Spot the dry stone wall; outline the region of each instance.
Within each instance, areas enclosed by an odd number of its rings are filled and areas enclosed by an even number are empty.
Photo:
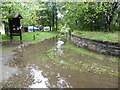
[[[108,41],[95,39],[87,38],[80,36],[72,34],[71,37],[72,42],[79,47],[85,48],[99,53],[112,55],[116,56],[120,56],[120,43],[118,42]]]

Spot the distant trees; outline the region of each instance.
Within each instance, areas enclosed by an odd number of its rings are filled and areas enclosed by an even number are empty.
[[[1,17],[3,22],[8,22],[7,17],[10,14],[16,13],[20,13],[23,17],[23,20],[21,20],[22,25],[26,26],[33,25],[31,26],[37,25],[37,26],[41,25],[46,26],[50,26],[51,28],[51,30],[57,30],[57,13],[56,2],[41,2],[37,1],[35,2],[1,2],[0,5],[1,9],[0,7],[1,13],[2,15],[0,17]]]
[[[58,21],[57,14],[57,2],[53,2],[52,1],[48,2],[47,12],[50,23],[49,21],[50,25],[51,29],[52,27],[52,30],[56,30],[57,32],[57,19]]]
[[[0,15],[0,19],[1,17],[3,22],[8,22],[7,19],[6,19],[9,14],[16,13],[20,13],[23,17],[24,19],[21,20],[22,25],[26,26],[33,25],[33,26],[35,25],[39,26],[40,25],[46,26],[50,26],[50,31],[59,29],[57,28],[62,26],[71,28],[73,30],[97,30],[95,31],[99,30],[107,32],[110,31],[114,31],[119,30],[120,26],[120,19],[119,15],[120,11],[120,3],[118,2],[52,2],[52,0],[49,1],[51,2],[42,2],[38,1],[34,2],[1,2],[0,5],[0,10],[2,15]],[[58,17],[59,13],[60,14],[64,17],[58,18]]]
[[[64,7],[65,8],[60,8],[63,9],[61,12],[64,16],[65,17],[61,20],[63,20],[64,24],[69,25],[67,26],[74,30],[76,29],[79,30],[101,30],[106,32],[111,31],[119,30],[120,26],[119,28],[119,23],[118,23],[120,19],[118,13],[119,12],[120,12],[118,8],[120,4],[120,3],[116,2],[72,2],[70,3],[62,3]]]
[[[1,5],[0,8],[1,6],[2,18],[1,16],[2,20],[3,21],[7,22],[7,16],[14,13],[20,13],[23,17],[24,18],[21,22],[23,26],[24,24],[25,26],[30,25],[37,24],[36,19],[37,21],[38,17],[36,14],[36,10],[40,8],[39,7],[38,3],[34,2],[35,3],[29,2],[1,2],[0,5]]]
[[[108,2],[106,3],[102,3],[103,8],[105,9],[104,13],[105,21],[104,28],[105,26],[104,31],[106,32],[110,31],[111,27],[110,29],[110,25],[112,25],[112,22],[115,18],[114,19],[115,15],[116,14],[118,14],[116,12],[118,8],[119,4],[118,6],[119,3],[118,2],[114,2],[110,3]],[[116,24],[116,22],[113,23]],[[118,16],[117,18],[119,19]],[[113,27],[112,29],[114,29]]]

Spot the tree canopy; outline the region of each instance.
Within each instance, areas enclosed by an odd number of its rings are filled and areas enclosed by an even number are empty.
[[[64,16],[62,20],[62,21],[66,23],[62,23],[65,24],[73,30],[75,29],[82,30],[104,30],[105,32],[119,30],[120,26],[119,27],[120,23],[119,25],[120,20],[119,13],[120,11],[119,6],[120,8],[120,3],[118,2],[73,2],[71,3],[64,3],[62,7],[60,8],[62,9],[61,12]]]
[[[107,32],[110,31],[114,31],[119,30],[120,26],[120,19],[119,15],[120,11],[120,3],[118,2],[50,2],[43,2],[38,1],[34,2],[1,2],[0,5],[1,16],[0,17],[1,18],[3,22],[8,22],[7,19],[8,14],[19,13],[22,15],[23,19],[22,21],[21,19],[21,24],[25,26],[34,25],[32,26],[37,25],[37,26],[41,25],[45,26],[49,26],[53,29],[51,30],[57,30],[59,27],[59,29],[64,26],[69,28],[72,30],[93,30],[97,31],[98,30]],[[62,15],[61,16],[61,17],[58,16]]]

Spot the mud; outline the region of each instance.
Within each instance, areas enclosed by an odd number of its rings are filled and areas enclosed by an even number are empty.
[[[7,78],[3,80],[2,85],[3,88],[117,88],[118,86],[118,79],[117,74],[113,74],[118,72],[118,63],[116,62],[109,61],[106,55],[106,59],[101,61],[102,60],[97,59],[93,56],[86,55],[73,51],[70,49],[64,48],[65,45],[72,44],[67,42],[67,38],[66,40],[65,37],[58,38],[54,37],[56,38],[47,39],[43,41],[36,43],[22,46],[12,51],[10,57],[9,56],[5,59],[3,60],[7,60],[7,63],[5,63],[7,67],[15,69],[15,71],[14,73]],[[3,71],[7,71],[5,70],[3,69]],[[4,56],[2,57],[6,57],[6,56]],[[14,71],[14,70],[10,69],[13,71]],[[5,74],[5,72],[2,73]]]

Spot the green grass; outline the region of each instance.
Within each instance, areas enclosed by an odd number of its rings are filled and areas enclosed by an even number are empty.
[[[28,41],[35,42],[43,39],[47,37],[49,38],[52,37],[56,36],[58,33],[59,32],[52,32],[54,31],[49,32],[51,31],[47,31],[41,32],[43,31],[40,31],[36,32],[23,32],[22,35],[23,41]],[[9,41],[10,39],[10,37],[4,34],[3,36],[2,34],[2,41],[4,42],[5,41]],[[19,36],[14,36],[14,39],[12,40],[18,41],[19,40]],[[33,35],[35,35],[35,39],[34,41]]]
[[[94,52],[92,52],[83,48],[79,48],[74,46],[75,45],[66,45],[64,48],[70,49],[79,53],[80,53],[93,57],[93,55],[96,59],[103,60],[107,58],[109,60],[113,62],[118,62],[118,58],[113,56],[106,57],[105,55],[96,53]]]
[[[22,33],[23,41],[28,42],[36,42],[45,38],[48,38],[56,36],[58,33],[59,32],[52,32],[54,31],[49,32],[51,31],[47,31],[41,32],[43,31],[40,31],[36,32],[24,32]],[[0,52],[3,52],[4,53],[14,49],[14,46],[10,46],[12,45],[8,46],[4,46],[4,48],[1,44],[0,46]],[[1,35],[0,36],[1,37],[2,36],[2,40],[0,42],[3,41],[1,42],[10,41],[10,37],[5,34]],[[14,36],[13,42],[14,41],[19,41],[19,39],[20,41],[19,36]],[[34,35],[36,35],[36,39],[34,41],[33,36]],[[2,50],[2,48],[3,48],[3,49]],[[1,39],[1,38],[0,38],[0,39]]]
[[[92,63],[94,63],[94,61],[91,61],[91,63],[87,63],[90,61],[88,60],[84,62],[85,61],[74,61],[74,58],[72,58],[74,56],[71,56],[71,59],[73,62],[68,61],[70,60],[65,60],[69,58],[64,59],[66,58],[61,58],[59,57],[63,57],[67,55],[68,54],[62,54],[62,56],[59,54],[57,54],[54,56],[55,51],[54,53],[53,49],[51,49],[47,51],[47,54],[42,55],[37,59],[41,61],[41,62],[45,62],[47,63],[49,59],[52,63],[56,63],[63,66],[70,68],[72,70],[78,71],[81,72],[90,72],[99,74],[106,73],[110,75],[117,76],[118,76],[118,72],[116,71],[114,71],[114,69],[106,65],[102,65],[98,63],[97,62],[97,67],[91,67]],[[75,51],[76,52],[80,53],[81,51],[85,51],[84,49],[78,49],[80,50],[76,49],[75,49],[76,48],[70,45],[68,45],[64,48],[74,49]],[[90,53],[91,56],[92,54],[88,51],[87,51],[88,52],[83,54],[87,54]],[[97,56],[96,58],[100,59],[98,58],[102,55],[99,55],[99,57]],[[61,61],[62,60],[65,62],[61,63]],[[98,54],[94,54],[92,55],[97,55]]]
[[[119,37],[118,39],[118,34],[120,34],[120,32],[105,32],[91,31],[80,31],[76,30],[72,33],[75,34],[86,37],[94,39],[108,40],[111,41],[120,41]]]

